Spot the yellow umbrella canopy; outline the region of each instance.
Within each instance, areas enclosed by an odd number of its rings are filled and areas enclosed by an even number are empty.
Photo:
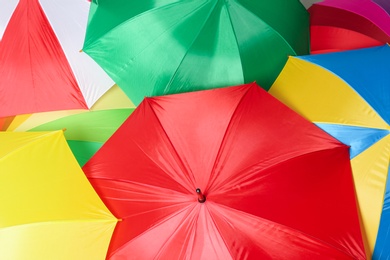
[[[79,260],[92,259],[105,259],[107,248],[117,221],[97,195],[82,171],[65,140],[63,131],[50,131],[46,132],[0,132],[0,253],[2,259],[28,259],[32,260],[53,259]]]

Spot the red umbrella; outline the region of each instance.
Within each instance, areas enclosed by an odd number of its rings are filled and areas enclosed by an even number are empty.
[[[361,234],[349,158],[349,148],[291,110],[253,83],[239,86],[149,98],[145,98],[141,104],[83,168],[88,178],[110,210],[121,220],[116,227],[108,252],[108,259],[240,259],[267,259],[271,258],[288,259],[365,259],[365,254]]]
[[[390,15],[378,5],[371,0],[325,0],[314,4],[308,9],[310,16],[310,39],[311,53],[322,53],[363,48],[367,47],[380,46],[390,41]]]
[[[0,117],[11,117],[17,115],[51,111],[81,109],[85,110],[90,109],[101,96],[115,84],[102,69],[87,54],[80,52],[85,35],[90,3],[85,0],[8,0],[1,3],[0,14]]]

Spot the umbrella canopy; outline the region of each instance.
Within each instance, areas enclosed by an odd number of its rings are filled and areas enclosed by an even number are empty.
[[[84,166],[83,170],[98,193],[109,208],[121,221],[116,228],[109,248],[108,259],[242,259],[338,259],[365,259],[347,146],[341,143],[279,102],[256,84],[252,84],[150,98],[146,98],[105,144]]]
[[[4,120],[5,124],[3,130],[20,132],[29,131],[51,131],[65,129],[64,135],[74,155],[81,166],[88,160],[117,129],[123,122],[133,111],[135,107],[134,105],[123,92],[120,88],[115,85],[104,94],[94,105],[90,110],[71,110],[47,112],[16,116],[9,120]]]
[[[109,242],[117,220],[105,206],[88,181],[73,156],[66,142],[62,131],[54,131],[52,132],[18,133],[12,132],[0,132],[0,199],[1,203],[0,226],[0,245],[1,259],[65,259],[105,259]]]
[[[311,52],[316,53],[347,50],[383,45],[385,43],[390,41],[390,15],[382,8],[370,0],[325,0],[321,2],[313,4],[308,10],[310,14],[310,30]]]
[[[390,16],[390,2],[386,0],[371,0],[374,2],[384,9]]]
[[[57,119],[30,129],[29,131],[51,131],[65,128],[65,137],[72,151],[80,165],[83,166],[89,159],[119,127],[132,112],[135,109],[127,108],[122,109],[115,109],[92,111],[71,115]]]
[[[81,166],[92,156],[133,111],[135,106],[118,86],[114,85],[111,89],[106,92],[94,105],[90,110],[66,110],[36,113],[0,118],[0,130],[7,131],[23,132],[28,131],[51,131],[65,129],[65,137],[74,155]]]
[[[388,177],[388,172],[390,153],[390,137],[389,132],[390,112],[390,97],[389,93],[390,83],[390,68],[388,64],[390,57],[390,46],[384,46],[348,51],[304,56],[300,57],[290,57],[279,77],[271,88],[270,93],[302,115],[313,122],[338,139],[351,146],[351,159],[360,212],[370,255],[373,251],[375,245],[374,259],[379,255],[390,255],[390,249],[388,245],[390,241],[389,232],[390,227],[389,204],[390,193],[385,193],[386,181]]]
[[[80,52],[84,39],[90,3],[86,0],[69,0],[65,1],[57,0],[8,0],[3,2],[0,11],[0,93],[0,117],[12,116],[16,115],[47,111],[71,109],[89,109],[114,83],[105,72],[85,53]]]
[[[87,30],[83,50],[95,60],[115,81],[128,95],[137,106],[145,96],[153,96],[235,85],[256,81],[263,87],[268,89],[286,62],[288,55],[305,54],[309,53],[309,21],[308,12],[299,1],[272,0],[268,1],[232,0],[194,1],[190,0],[180,1],[171,0],[163,1],[146,1],[92,0]]]

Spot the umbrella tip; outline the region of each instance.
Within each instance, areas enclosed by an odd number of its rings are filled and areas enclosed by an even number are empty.
[[[200,189],[201,188],[197,188],[196,191],[196,192],[198,195],[198,202],[203,203],[206,201],[206,197],[205,196]]]
[[[83,52],[82,48],[80,51],[79,49],[79,53],[82,53]]]
[[[67,129],[66,128],[62,128],[62,130],[64,133]]]

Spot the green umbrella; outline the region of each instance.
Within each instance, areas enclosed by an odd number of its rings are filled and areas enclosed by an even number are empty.
[[[265,89],[269,88],[285,64],[288,56],[309,54],[309,14],[299,0],[224,0],[202,1],[184,0],[180,1],[168,0],[149,1],[92,0],[83,51],[93,58],[125,92],[137,106],[145,96],[154,96],[241,84],[255,81]]]

